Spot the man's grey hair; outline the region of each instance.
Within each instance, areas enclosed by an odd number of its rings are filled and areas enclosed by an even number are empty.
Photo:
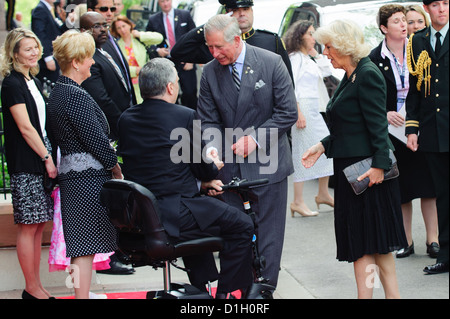
[[[175,66],[173,62],[165,58],[154,58],[149,61],[141,70],[139,74],[139,86],[141,95],[143,99],[153,98],[154,97],[164,95],[166,91],[166,87],[168,83],[175,83],[177,80],[177,72]]]
[[[237,19],[228,15],[221,14],[214,16],[208,20],[208,21],[204,26],[204,31],[205,37],[210,32],[216,32],[218,31],[223,32],[224,38],[226,42],[230,43],[234,41],[235,36],[241,36],[241,31]]]

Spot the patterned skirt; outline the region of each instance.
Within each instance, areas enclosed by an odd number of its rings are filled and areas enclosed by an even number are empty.
[[[20,172],[18,173],[12,173],[10,177],[10,185],[15,224],[37,224],[46,222],[53,219],[54,209],[54,204],[51,192],[44,189],[44,175]],[[49,140],[45,135],[44,139],[44,143],[49,153],[53,151]]]
[[[35,224],[47,222],[53,219],[53,200],[51,196],[51,192],[44,191],[43,180],[43,175],[26,173],[15,173],[10,175],[10,181],[11,193],[15,224]]]

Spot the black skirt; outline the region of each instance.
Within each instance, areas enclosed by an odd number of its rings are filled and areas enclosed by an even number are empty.
[[[407,148],[405,144],[393,137],[390,138],[395,148],[395,153],[400,173],[399,180],[401,199],[402,204],[407,203],[417,198],[436,198],[434,186],[425,156],[425,153],[419,151],[414,152]]]
[[[407,247],[407,242],[403,224],[398,178],[387,181],[369,188],[359,196],[354,193],[343,172],[344,168],[365,158],[334,158],[335,184],[335,205],[334,209],[335,219],[335,231],[337,247],[337,260],[353,262],[365,255],[378,254],[386,254]]]

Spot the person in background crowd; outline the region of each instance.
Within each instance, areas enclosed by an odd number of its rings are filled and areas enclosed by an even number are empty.
[[[158,0],[158,3],[161,8],[161,12],[156,13],[150,16],[146,29],[147,31],[157,32],[164,35],[164,41],[150,52],[150,58],[161,57],[171,58],[171,51],[177,41],[184,35],[191,30],[195,28],[195,24],[188,10],[173,9],[172,0]],[[193,63],[186,63],[186,61],[175,62],[176,68],[180,78],[181,93],[181,104],[195,110],[197,106],[197,83],[196,68]]]
[[[96,50],[95,42],[89,33],[81,33],[76,30],[69,30],[53,41],[54,53],[55,58],[61,67],[62,73],[50,95],[48,107],[50,116],[52,120],[51,127],[61,154],[59,169],[59,177],[62,221],[66,246],[66,255],[71,258],[72,274],[78,285],[74,285],[75,299],[88,299],[92,276],[93,257],[98,253],[109,253],[117,250],[116,231],[108,218],[107,209],[99,202],[99,194],[104,183],[111,178],[123,178],[114,148],[110,145],[108,135],[108,124],[102,111],[96,101],[79,85],[90,76],[90,69],[94,62],[93,56]]]
[[[163,41],[163,37],[160,33],[154,32],[146,32],[134,30],[135,24],[125,16],[119,15],[113,21],[111,25],[111,34],[117,39],[117,43],[126,59],[129,66],[131,79],[136,96],[137,103],[142,103],[142,98],[140,94],[138,82],[138,76],[141,68],[148,62],[149,58],[146,46],[155,45],[159,44]]]
[[[6,30],[9,31],[17,27],[18,27],[15,20],[14,22],[15,1],[16,0],[8,0],[6,1],[8,6],[7,8],[6,21]]]
[[[410,74],[410,87],[406,101],[406,112],[405,133],[407,137],[407,147],[414,152],[418,151],[424,152],[432,177],[436,194],[436,200],[438,220],[440,250],[435,264],[425,267],[424,272],[431,274],[437,274],[449,271],[449,88],[449,74],[448,70],[449,52],[449,0],[435,1],[423,0],[425,10],[430,16],[431,26],[416,32],[410,39],[407,50],[408,57],[407,61]]]
[[[344,69],[345,74],[327,107],[327,117],[330,123],[330,135],[306,151],[302,159],[303,165],[308,168],[313,166],[322,154],[333,159],[335,176],[335,228],[337,248],[337,260],[353,262],[358,294],[358,298],[372,298],[374,285],[368,285],[369,277],[376,270],[369,267],[377,267],[386,298],[400,298],[395,267],[395,260],[391,252],[406,247],[407,243],[403,225],[398,180],[392,179],[384,181],[384,170],[389,170],[392,163],[388,153],[394,148],[388,136],[388,125],[385,108],[386,102],[386,85],[382,74],[367,56],[371,49],[365,42],[363,33],[359,26],[348,20],[337,20],[326,26],[320,28],[314,33],[314,38],[325,47],[324,54],[330,59],[334,68]],[[357,179],[369,178],[369,188],[357,196],[342,171],[347,167],[369,157],[373,158],[371,168]]]
[[[87,7],[88,11],[93,11],[98,13],[102,15],[105,19],[108,26],[107,35],[107,41],[102,44],[102,49],[110,55],[121,72],[121,75],[124,79],[130,96],[131,104],[134,105],[137,103],[136,97],[132,83],[131,78],[129,67],[126,59],[122,53],[116,41],[109,31],[109,28],[114,18],[114,14],[117,12],[117,8],[113,4],[113,0],[87,0]],[[103,106],[100,104],[101,108]]]
[[[406,9],[401,4],[389,4],[380,7],[377,16],[377,21],[381,32],[385,37],[378,47],[373,49],[369,57],[379,68],[385,79],[387,87],[387,93],[386,106],[387,118],[390,128],[402,128],[400,137],[390,134],[389,136],[395,148],[395,155],[400,173],[399,179],[401,196],[403,220],[408,243],[408,247],[397,252],[396,257],[400,258],[407,257],[414,253],[414,245],[412,235],[412,216],[413,210],[412,199],[420,198],[422,214],[425,223],[427,252],[432,258],[436,258],[439,251],[438,238],[438,230],[435,192],[424,154],[410,151],[406,146],[404,137],[405,111],[405,101],[409,88],[409,74],[406,61],[407,33]]]
[[[114,59],[103,49],[103,45],[108,42],[108,31],[109,27],[104,16],[97,12],[87,11],[80,19],[80,26],[82,31],[91,31],[96,44],[96,48],[94,56],[95,63],[91,69],[91,76],[84,81],[82,85],[95,100],[105,114],[110,127],[109,137],[114,141],[118,141],[117,128],[117,122],[123,111],[133,105],[130,97],[129,90],[126,79]]]
[[[43,287],[39,277],[42,239],[45,223],[53,219],[53,201],[51,197],[51,190],[44,189],[44,174],[54,179],[57,175],[57,171],[52,154],[53,149],[50,141],[51,133],[48,128],[46,100],[42,92],[41,83],[35,77],[38,72],[38,62],[41,57],[43,49],[38,38],[31,30],[16,28],[9,32],[0,53],[0,67],[3,78],[1,92],[1,101],[3,116],[6,159],[10,176],[11,193],[15,223],[18,227],[16,248],[19,261],[25,280],[25,289],[22,294],[23,299],[48,299],[51,295]]]
[[[429,19],[426,13],[422,7],[418,5],[409,5],[407,6],[406,7],[406,16],[408,32],[408,36],[409,36],[417,31],[429,26],[430,24]]]
[[[116,17],[122,14],[122,12],[124,9],[124,7],[123,0],[114,0],[113,2],[115,7],[117,8],[116,12],[114,12],[114,16]]]
[[[266,266],[261,273],[275,289],[277,285],[285,230],[287,193],[287,177],[294,172],[291,153],[286,133],[298,119],[294,88],[288,71],[281,57],[272,52],[246,44],[240,37],[241,33],[237,19],[226,15],[216,15],[205,24],[205,38],[211,53],[215,59],[203,68],[199,100],[197,111],[203,130],[211,129],[221,131],[222,139],[204,142],[216,147],[225,164],[219,173],[219,179],[228,184],[235,177],[250,180],[268,178],[268,184],[250,189],[249,194],[256,217],[258,244],[261,255],[266,258]],[[222,196],[227,203],[240,209],[244,209],[241,197],[237,193],[225,192]],[[242,128],[242,133],[237,132],[237,136],[229,136],[228,129]],[[263,159],[265,150],[271,153],[271,160]],[[267,291],[265,297],[270,297],[273,291]]]
[[[328,190],[329,175],[333,175],[333,161],[322,156],[313,168],[305,169],[301,163],[301,156],[311,146],[330,134],[327,126],[319,110],[319,94],[326,91],[320,91],[319,86],[325,86],[323,78],[332,74],[332,67],[330,61],[318,53],[315,49],[316,40],[312,37],[315,30],[312,22],[301,20],[293,24],[286,33],[283,39],[286,44],[286,48],[290,58],[295,84],[298,109],[298,119],[296,124],[291,128],[293,161],[295,171],[293,176],[294,186],[294,200],[290,206],[292,217],[295,211],[305,217],[318,215],[318,211],[311,211],[303,199],[303,187],[305,181],[319,178],[319,190],[315,200],[318,210],[321,203],[334,207],[334,201]]]
[[[53,52],[52,41],[58,36],[68,29],[66,25],[61,23],[61,21],[55,16],[54,4],[55,0],[41,0],[32,11],[31,18],[31,30],[37,35],[41,42],[44,50],[42,58],[39,62],[39,72],[37,76],[42,82],[45,78],[53,83],[56,82],[60,72],[59,66],[54,59],[52,53]]]

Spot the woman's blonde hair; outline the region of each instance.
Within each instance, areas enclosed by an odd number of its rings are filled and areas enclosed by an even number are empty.
[[[406,8],[406,14],[411,11],[413,11],[417,12],[423,16],[424,18],[426,27],[429,27],[430,25],[430,21],[427,14],[423,8],[422,6],[416,5],[408,5],[404,8]]]
[[[361,28],[355,23],[349,20],[335,20],[328,25],[317,29],[313,36],[317,42],[324,45],[329,43],[337,50],[339,54],[346,56],[351,56],[353,64],[357,65],[362,58],[367,57],[371,50],[370,45],[365,42],[364,35]]]
[[[21,40],[25,38],[32,38],[37,42],[39,51],[38,58],[39,60],[41,57],[43,52],[43,48],[40,41],[36,35],[30,30],[22,28],[15,28],[8,33],[4,44],[0,50],[0,71],[3,77],[7,76],[14,70],[21,72],[22,68],[22,64],[16,59],[15,55],[19,52]],[[39,73],[39,67],[38,65],[30,69],[30,73],[34,76]]]
[[[65,32],[59,36],[52,42],[53,46],[53,55],[56,60],[61,68],[62,72],[66,72],[70,69],[72,61],[75,60],[81,62],[83,62],[86,58],[90,58],[94,55],[96,47],[95,46],[95,42],[92,36],[89,32],[81,32],[77,30],[72,29]]]

